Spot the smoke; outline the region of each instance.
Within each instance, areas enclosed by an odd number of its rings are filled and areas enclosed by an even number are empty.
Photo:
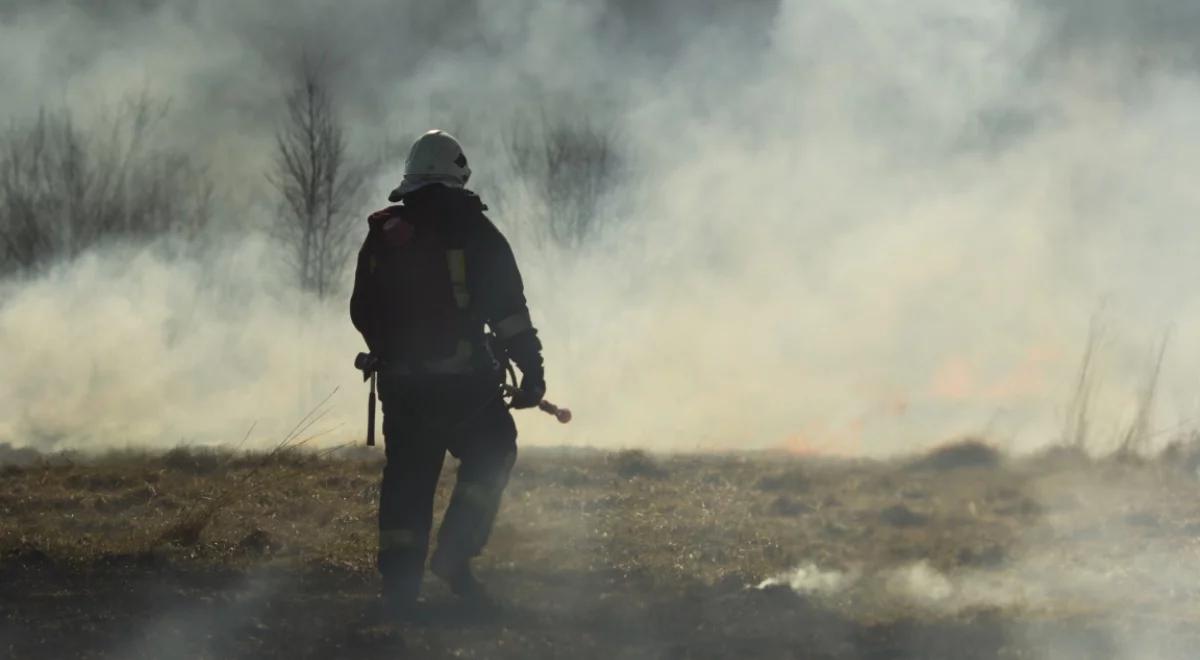
[[[357,3],[354,11],[316,0],[288,8],[217,0],[203,3],[12,3],[0,12],[1,115],[18,122],[42,104],[65,105],[84,117],[131,92],[171,99],[172,139],[208,162],[222,203],[215,247],[181,256],[151,245],[102,250],[31,279],[8,282],[0,293],[0,440],[22,445],[86,446],[231,440],[256,420],[260,436],[276,433],[338,386],[325,419],[333,441],[357,437],[363,403],[348,361],[360,347],[340,304],[318,305],[289,292],[278,253],[256,236],[272,206],[262,180],[291,64],[303,52],[321,57],[358,145],[394,156],[379,173],[377,199],[397,181],[399,161],[386,147],[437,124],[462,137],[494,218],[513,240],[546,349],[551,398],[577,409],[571,428],[534,415],[522,420],[524,441],[674,449],[790,446],[854,454],[888,454],[983,429],[1021,449],[1056,440],[1092,314],[1103,308],[1109,333],[1100,353],[1093,428],[1103,444],[1130,422],[1155,343],[1169,326],[1174,330],[1157,398],[1156,429],[1184,422],[1195,414],[1200,310],[1191,291],[1200,257],[1194,216],[1200,197],[1189,176],[1200,162],[1197,12],[1183,0],[1157,0],[1152,11],[1131,11],[1123,3],[923,0],[894,7],[865,2],[647,3]],[[541,240],[532,220],[545,210],[503,148],[516,120],[544,114],[612,125],[621,150],[622,176],[596,209],[598,231],[578,250]]]
[[[2,361],[7,378],[0,382],[0,397],[8,409],[0,422],[0,437],[43,448],[91,448],[237,441],[252,427],[263,429],[254,437],[278,440],[310,408],[340,387],[342,392],[355,392],[354,369],[332,369],[345,363],[344,349],[353,339],[333,311],[303,297],[284,282],[262,272],[258,265],[279,260],[276,249],[260,240],[218,246],[202,255],[179,256],[162,245],[116,248],[82,258],[14,288],[0,308],[0,339],[6,348]],[[328,439],[349,435],[348,420],[325,405],[317,410],[327,415],[311,428]]]
[[[1020,526],[1019,541],[994,561],[981,564],[929,559],[893,561],[886,556],[860,559],[842,567],[806,562],[754,585],[757,590],[788,589],[832,609],[846,610],[859,618],[903,619],[918,615],[959,622],[1001,614],[1011,643],[1036,657],[1185,658],[1195,654],[1188,615],[1200,600],[1200,590],[1190,578],[1200,567],[1196,553],[1180,538],[1188,538],[1196,527],[1172,505],[1193,486],[1190,476],[1162,470],[1109,464],[1056,468],[1043,473],[1029,489],[1041,512],[1036,520]],[[930,529],[925,539],[936,538],[940,532]],[[1020,481],[1019,473],[1009,473],[1012,482]]]
[[[801,594],[809,595],[814,594],[825,596],[836,595],[845,589],[846,585],[856,580],[857,575],[836,570],[823,570],[813,563],[809,562],[784,573],[763,580],[756,588],[761,589],[768,589],[774,587],[785,586]]]
[[[1071,658],[1104,657],[1154,660],[1192,656],[1189,635],[1167,623],[1190,594],[1166,586],[1162,577],[1140,584],[1111,563],[1100,572],[1097,565],[1077,566],[1063,563],[1062,558],[1044,557],[1001,569],[941,572],[924,560],[860,573],[821,569],[811,564],[762,582],[757,589],[789,587],[804,597],[817,600],[827,606],[849,608],[859,616],[910,616],[915,612],[953,621],[967,621],[998,612],[1005,612],[1011,620],[1005,635],[1016,652],[1035,658]]]
[[[280,592],[285,591],[285,580],[279,575],[260,570],[239,578],[220,595],[226,600],[217,608],[192,602],[189,606],[166,608],[157,614],[144,629],[136,630],[121,647],[108,650],[112,657],[123,658],[157,657],[162,658],[181,658],[231,653],[222,647],[229,644],[228,639],[247,636],[238,634],[256,624],[261,626],[260,618]],[[165,588],[160,584],[136,584],[136,590],[146,594],[147,599],[167,600],[160,594]],[[260,642],[257,638],[250,636],[254,643]]]
[[[833,600],[849,593],[858,597],[882,598],[888,604],[904,608],[916,607],[943,616],[953,616],[969,611],[993,608],[1038,607],[1046,604],[1042,600],[1043,584],[1009,572],[993,571],[971,571],[958,575],[948,575],[931,566],[928,561],[922,560],[867,572],[824,569],[809,563],[763,581],[755,587],[759,590],[786,587],[803,595]]]

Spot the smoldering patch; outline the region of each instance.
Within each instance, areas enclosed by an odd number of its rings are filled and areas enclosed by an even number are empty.
[[[782,587],[787,587],[800,594],[807,595],[830,596],[837,595],[853,585],[860,578],[856,573],[830,569],[822,569],[810,562],[764,580],[755,587],[760,590]]]

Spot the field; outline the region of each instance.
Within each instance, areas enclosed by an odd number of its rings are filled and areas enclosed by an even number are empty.
[[[18,658],[483,657],[666,658],[1188,658],[1200,647],[1200,497],[1195,454],[1183,446],[1151,459],[1093,459],[1066,449],[1012,460],[979,443],[965,442],[927,454],[883,462],[762,453],[660,456],[629,452],[528,448],[518,461],[493,540],[477,567],[501,605],[488,611],[458,603],[430,576],[423,620],[398,625],[379,617],[373,559],[380,452],[250,454],[187,448],[161,453],[121,452],[92,457],[4,452],[0,458],[0,654]],[[454,468],[448,465],[438,507],[444,503]]]

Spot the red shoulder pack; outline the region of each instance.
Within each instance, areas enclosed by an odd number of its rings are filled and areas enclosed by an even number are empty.
[[[382,313],[393,351],[390,359],[405,363],[415,371],[427,369],[444,373],[473,369],[476,334],[467,281],[468,264],[465,248],[445,231],[447,218],[431,214],[431,209],[391,206],[369,216],[371,231],[379,237],[378,268],[374,273],[384,305]]]
[[[385,244],[394,247],[402,247],[411,242],[415,234],[415,228],[405,217],[405,208],[401,206],[391,206],[371,214],[368,218],[368,222],[371,229],[380,231]]]

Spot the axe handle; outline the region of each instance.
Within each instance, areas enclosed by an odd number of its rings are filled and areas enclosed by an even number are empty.
[[[376,374],[372,372],[370,378],[370,385],[368,415],[368,425],[366,442],[367,446],[371,447],[375,446],[375,430],[376,424],[375,420],[376,412]]]

